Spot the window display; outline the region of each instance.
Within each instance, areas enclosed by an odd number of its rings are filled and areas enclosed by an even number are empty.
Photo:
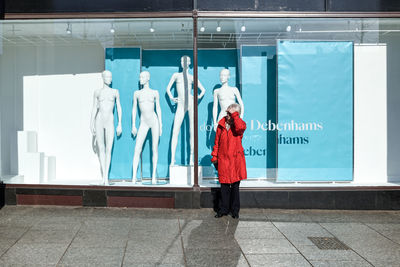
[[[388,170],[392,170],[389,176],[397,178],[397,170],[387,165],[398,157],[396,152],[387,150],[397,128],[389,126],[394,107],[387,104],[398,85],[397,65],[399,36],[397,29],[398,19],[246,18],[203,18],[199,17],[198,50],[193,49],[193,18],[167,19],[132,19],[3,21],[3,50],[0,56],[1,150],[1,179],[9,183],[91,185],[190,187],[194,185],[194,166],[198,166],[199,186],[218,187],[218,174],[210,159],[218,124],[226,115],[227,107],[235,103],[241,107],[240,118],[248,125],[242,141],[248,180],[241,182],[241,187],[269,187],[332,184],[388,184]],[[194,67],[198,69],[198,102],[194,102]],[[194,131],[199,134],[195,151]],[[198,122],[198,129],[194,129],[195,118]],[[194,162],[196,152],[199,160]],[[194,113],[194,104],[199,112]]]

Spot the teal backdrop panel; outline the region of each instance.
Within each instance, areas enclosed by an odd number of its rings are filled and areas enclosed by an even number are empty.
[[[346,42],[278,41],[277,49],[278,53],[278,134],[277,138],[278,146],[278,181],[352,181],[353,165],[353,42]]]
[[[166,92],[167,86],[173,73],[182,71],[181,63],[181,56],[188,55],[191,59],[191,64],[189,73],[193,75],[192,69],[193,63],[193,50],[143,50],[142,55],[142,70],[150,71],[150,88],[159,91],[163,125],[162,132],[159,143],[159,155],[157,167],[157,177],[169,177],[169,167],[171,160],[171,149],[170,149],[172,133],[172,129],[176,106],[176,104],[171,102]],[[187,112],[186,114],[179,134],[175,160],[177,165],[188,165],[190,153],[189,136],[189,120]],[[150,131],[144,143],[142,155],[141,170],[139,167],[138,178],[142,172],[143,178],[151,177],[152,160],[151,137]],[[171,93],[176,96],[175,83],[171,89]],[[137,126],[140,120],[137,119]]]
[[[133,92],[138,89],[141,63],[141,48],[106,48],[105,53],[105,69],[112,72],[112,88],[118,89],[119,91],[122,110],[122,134],[119,138],[115,135],[112,153],[111,163],[109,175],[110,179],[132,179],[132,164],[134,148],[134,141],[131,134],[131,118],[132,108]],[[118,121],[117,112],[115,107],[114,112],[114,122],[116,128]]]
[[[269,125],[276,123],[276,46],[255,46],[247,45],[241,47],[241,72],[242,96],[245,108],[244,119],[247,124],[247,129],[243,138],[243,144],[246,160],[248,178],[271,178],[275,177],[276,160],[276,133]]]
[[[203,49],[198,51],[198,67],[199,80],[206,89],[206,93],[200,103],[198,110],[199,129],[198,130],[199,138],[198,142],[199,146],[199,163],[203,168],[203,177],[216,177],[217,175],[215,169],[211,164],[211,152],[214,145],[215,135],[213,128],[213,91],[221,87],[220,77],[220,71],[223,69],[229,69],[230,73],[230,77],[228,82],[229,86],[235,87],[239,87],[239,82],[237,73],[238,69],[237,67],[238,51],[237,49],[221,49],[211,50]],[[220,107],[218,107],[218,115],[220,111]]]

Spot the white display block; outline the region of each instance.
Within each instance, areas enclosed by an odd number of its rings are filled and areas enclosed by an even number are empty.
[[[170,176],[170,184],[173,185],[190,185],[194,184],[194,166],[185,166],[173,165],[175,166],[170,166],[169,170]],[[199,166],[198,170],[199,182],[202,180],[202,166]]]
[[[354,150],[354,182],[375,184],[387,182],[387,68],[387,58],[386,45],[381,44],[375,45],[355,45],[354,50]]]
[[[45,156],[44,159],[44,182],[47,182],[56,179],[56,157],[54,156]]]
[[[38,183],[43,179],[44,175],[44,153],[38,152],[34,153],[30,153],[28,152],[23,155],[22,159],[24,162],[24,182],[26,183],[33,184]]]
[[[25,165],[26,161],[24,159],[24,155],[27,153],[34,153],[38,152],[37,137],[37,133],[34,131],[18,131],[18,138],[17,142],[18,146],[18,174],[20,175],[24,175],[26,166]]]

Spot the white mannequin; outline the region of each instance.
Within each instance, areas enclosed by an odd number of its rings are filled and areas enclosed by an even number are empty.
[[[230,73],[229,69],[222,69],[220,73],[220,79],[222,86],[218,89],[214,90],[213,113],[214,130],[216,131],[219,121],[226,115],[226,111],[229,105],[236,103],[236,99],[241,108],[240,118],[243,118],[244,110],[244,105],[239,91],[236,87],[232,87],[228,85],[228,81],[230,77]],[[221,108],[219,116],[217,118],[218,110],[218,102]]]
[[[122,132],[121,120],[122,118],[122,112],[120,102],[119,93],[117,89],[113,89],[109,87],[112,80],[112,72],[105,70],[102,74],[103,82],[103,86],[101,89],[97,89],[94,93],[93,105],[91,117],[91,125],[90,125],[92,133],[95,137],[99,155],[104,185],[108,185],[108,177],[111,158],[111,154],[114,138],[114,113],[113,115],[114,106],[116,103],[118,116],[118,125],[116,131],[118,136],[120,136]]]
[[[193,119],[193,95],[191,95],[191,90],[193,82],[193,76],[189,74],[190,58],[189,56],[182,56],[181,61],[181,65],[184,70],[180,73],[174,73],[171,78],[166,90],[169,97],[172,102],[177,103],[176,113],[174,119],[171,144],[171,166],[175,166],[175,156],[178,139],[179,132],[186,112],[189,111],[190,137],[190,165],[193,165],[194,141],[193,132],[194,134]],[[172,95],[170,90],[172,86],[176,81],[176,90],[178,95],[175,99]],[[200,99],[204,96],[205,92],[205,88],[198,81],[198,86],[201,92],[198,98]]]
[[[159,94],[157,90],[153,90],[149,88],[150,73],[146,71],[140,72],[140,83],[143,87],[142,89],[135,92],[133,98],[132,121],[132,132],[133,136],[137,135],[135,148],[133,162],[133,171],[132,182],[137,183],[137,172],[140,155],[142,151],[143,144],[149,130],[151,128],[152,138],[152,150],[153,154],[152,159],[153,165],[152,180],[152,184],[156,184],[156,170],[158,158],[158,146],[159,138],[162,133],[162,127],[161,112],[159,100]],[[141,113],[139,130],[136,129],[135,125],[137,109],[137,103],[139,103],[139,108]],[[154,108],[156,108],[157,114],[155,113]]]

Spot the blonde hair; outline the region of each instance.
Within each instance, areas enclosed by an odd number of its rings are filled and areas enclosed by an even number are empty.
[[[227,109],[228,109],[228,110],[232,108],[239,113],[241,113],[241,106],[239,104],[235,103],[234,103],[230,105],[229,105]]]

